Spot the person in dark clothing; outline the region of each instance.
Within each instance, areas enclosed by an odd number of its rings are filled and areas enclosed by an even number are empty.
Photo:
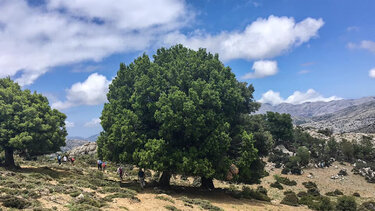
[[[138,174],[138,178],[142,189],[145,185],[145,180],[144,182],[145,176],[145,174],[142,168],[140,168]]]
[[[57,158],[59,166],[60,164],[61,166],[61,155],[58,155]]]

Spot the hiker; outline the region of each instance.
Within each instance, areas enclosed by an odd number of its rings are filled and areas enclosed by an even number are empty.
[[[57,158],[59,166],[60,164],[61,166],[61,155],[58,155]]]
[[[73,157],[70,159],[73,166],[74,166],[74,164],[75,158]]]
[[[102,171],[105,172],[106,165],[107,163],[103,161],[102,164]]]
[[[117,172],[119,175],[121,182],[123,179],[123,172],[124,174],[123,169],[120,165],[120,167],[118,167]]]
[[[141,169],[143,168],[140,168],[138,174],[138,178],[142,189],[145,185],[145,180],[144,182],[145,176],[145,174],[143,170]]]
[[[98,170],[102,170],[102,161],[100,159],[97,161],[98,169]]]
[[[68,156],[64,155],[63,160],[63,162],[67,162],[67,157]]]

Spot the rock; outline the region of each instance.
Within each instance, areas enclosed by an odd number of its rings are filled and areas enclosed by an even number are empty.
[[[79,201],[80,201],[84,199],[84,195],[82,193],[75,198]]]
[[[343,169],[339,171],[338,176],[347,176],[348,174],[346,169]]]
[[[237,166],[233,164],[232,163],[229,169],[230,171],[233,175],[237,175],[239,172],[239,170]]]
[[[75,156],[84,155],[89,154],[87,155],[92,155],[97,153],[97,146],[96,142],[91,142],[75,148],[69,151],[68,150],[68,155],[71,156]]]
[[[295,154],[284,147],[286,146],[283,145],[279,145],[275,147],[275,150],[280,150],[282,153],[287,154],[290,156],[292,156]]]

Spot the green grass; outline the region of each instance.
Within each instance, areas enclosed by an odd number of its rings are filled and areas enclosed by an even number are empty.
[[[220,208],[211,204],[209,201],[200,199],[191,199],[186,197],[182,197],[179,199],[186,203],[187,204],[193,205],[197,205],[206,210],[215,211],[222,211],[224,210]]]
[[[174,204],[176,202],[174,200],[168,197],[161,195],[157,195],[159,196],[155,196],[155,200],[156,199],[162,200],[170,202]]]

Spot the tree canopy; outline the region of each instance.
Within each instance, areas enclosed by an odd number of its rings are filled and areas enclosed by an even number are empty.
[[[13,152],[16,151],[22,154],[33,156],[57,151],[60,150],[60,147],[65,145],[65,138],[67,134],[65,127],[65,122],[66,116],[55,109],[52,110],[46,97],[40,94],[30,92],[30,90],[21,90],[20,86],[9,78],[0,79],[0,145],[5,152],[5,164],[9,166],[14,166]]]
[[[153,57],[153,61],[146,55],[141,56],[128,65],[121,64],[117,75],[109,87],[108,100],[102,112],[101,123],[104,130],[98,140],[98,156],[114,161],[126,162],[166,173],[176,173],[200,176],[204,178],[210,178],[225,179],[231,164],[236,164],[243,173],[245,168],[250,172],[250,166],[259,163],[258,151],[254,146],[253,136],[241,127],[241,115],[248,114],[256,110],[259,106],[253,99],[254,86],[238,82],[230,68],[223,65],[218,56],[208,53],[203,48],[196,51],[186,48],[181,45],[177,45],[168,49],[164,48],[159,49]],[[234,178],[239,181],[252,182],[254,178],[245,177],[240,175]]]

